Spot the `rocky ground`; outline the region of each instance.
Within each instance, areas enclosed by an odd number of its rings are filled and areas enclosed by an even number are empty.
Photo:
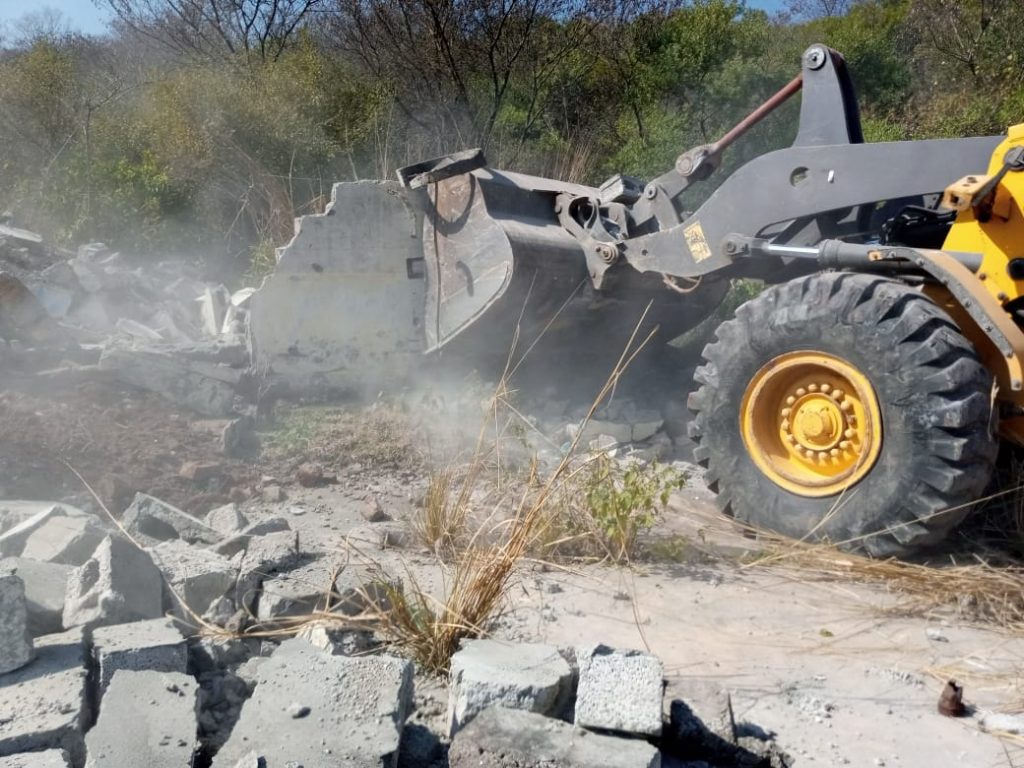
[[[1020,681],[1024,637],[951,606],[927,614],[910,610],[895,591],[763,559],[763,547],[716,514],[685,435],[685,393],[693,355],[671,350],[633,367],[588,422],[584,419],[605,372],[539,354],[508,387],[495,388],[449,358],[413,377],[421,384],[361,401],[297,402],[268,396],[247,380],[242,331],[247,297],[207,285],[167,264],[165,279],[99,247],[57,254],[9,227],[0,235],[0,489],[0,768],[56,766],[404,766],[779,768],[783,766],[1008,766],[1023,761]],[[435,611],[458,581],[463,553],[501,544],[515,524],[515,510],[557,473],[570,476],[544,506],[546,523],[516,565],[492,616],[462,633],[473,635],[440,674],[412,654],[390,620],[403,599],[420,594]],[[610,476],[591,473],[594,466],[619,479],[631,468],[671,493],[620,552],[584,512]],[[951,678],[964,687],[959,717],[940,715],[939,698]],[[411,624],[426,629],[429,611],[413,611]],[[574,449],[568,471],[558,465]]]

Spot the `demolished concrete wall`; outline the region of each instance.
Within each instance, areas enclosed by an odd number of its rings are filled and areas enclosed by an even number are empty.
[[[422,217],[407,204],[400,186],[395,182],[363,181],[335,184],[326,213],[298,218],[295,237],[278,252],[278,267],[251,299],[250,337],[255,373],[263,386],[299,392],[372,390],[405,378],[423,348],[422,319],[424,295],[423,280],[409,277],[410,260],[422,258]]]

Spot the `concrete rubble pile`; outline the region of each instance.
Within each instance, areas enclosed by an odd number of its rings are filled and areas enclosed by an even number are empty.
[[[38,234],[0,224],[0,357],[9,370],[36,374],[90,376],[110,379],[153,391],[200,413],[215,417],[231,415],[249,358],[246,337],[248,308],[253,289],[243,289],[231,294],[223,285],[201,282],[198,271],[179,260],[141,264],[98,243],[83,245],[73,253],[49,247]]]
[[[686,699],[667,698],[661,662],[651,654],[593,646],[566,649],[493,640],[467,640],[451,660],[446,713],[437,712],[428,728],[412,719],[417,707],[414,664],[389,652],[369,629],[352,628],[351,617],[385,607],[385,590],[377,572],[350,566],[324,551],[307,552],[287,520],[257,509],[217,508],[201,520],[141,493],[123,513],[120,527],[67,504],[0,501],[0,767],[211,766],[440,768],[444,766],[647,768],[655,766],[782,766],[763,752],[746,749],[734,726],[727,692],[686,692]],[[199,632],[201,624],[228,631]]]

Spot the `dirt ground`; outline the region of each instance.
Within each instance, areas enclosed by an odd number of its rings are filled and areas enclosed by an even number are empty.
[[[929,616],[900,615],[898,597],[877,586],[819,580],[816,573],[782,567],[753,567],[747,554],[758,547],[714,514],[711,496],[695,472],[673,499],[650,537],[686,542],[670,559],[625,566],[525,563],[494,632],[498,638],[542,641],[564,646],[596,642],[628,648],[647,648],[664,662],[670,689],[685,678],[711,681],[730,689],[738,724],[775,733],[779,744],[802,765],[990,768],[1024,764],[1024,748],[981,731],[977,717],[950,719],[937,714],[936,704],[945,681],[954,678],[965,686],[965,700],[978,712],[1023,710],[1024,635],[966,624],[951,612]],[[69,500],[88,506],[88,496],[67,464],[82,474],[118,514],[136,490],[151,493],[196,514],[231,498],[244,498],[250,519],[287,515],[307,552],[339,552],[348,538],[398,576],[412,576],[440,593],[445,573],[432,554],[416,546],[378,550],[379,526],[364,519],[365,506],[376,502],[397,524],[413,515],[426,486],[430,463],[446,452],[417,431],[403,432],[395,413],[380,406],[343,411],[285,408],[277,425],[262,434],[263,452],[248,459],[224,458],[213,435],[196,428],[197,419],[150,395],[89,381],[49,392],[13,386],[0,391],[0,497]],[[303,488],[293,481],[295,468],[303,460],[321,461],[332,482],[321,488]],[[185,461],[209,461],[222,465],[216,479],[200,487],[178,474]],[[433,409],[442,416],[459,410],[464,426],[480,422],[472,398]],[[262,501],[258,489],[272,482],[285,486],[284,501]],[[332,439],[322,442],[326,423]]]

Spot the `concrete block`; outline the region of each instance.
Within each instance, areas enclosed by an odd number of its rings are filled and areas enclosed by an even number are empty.
[[[97,683],[100,702],[115,673],[123,670],[186,673],[188,663],[188,650],[186,640],[172,620],[163,618],[98,628],[93,633],[93,653],[98,669]]]
[[[299,616],[326,609],[333,591],[331,582],[332,570],[328,562],[319,561],[291,571],[263,580],[258,599],[257,618],[263,623],[287,617]]]
[[[30,535],[52,518],[69,516],[62,505],[46,502],[14,502],[4,502],[2,507],[4,526],[4,530],[0,537],[0,558],[20,555]]]
[[[107,535],[107,531],[94,524],[88,517],[51,516],[28,536],[20,553],[25,558],[39,561],[79,566],[86,562]]]
[[[80,765],[84,759],[84,729],[90,720],[87,692],[87,670],[83,629],[77,628],[66,632],[37,638],[35,642],[36,656],[32,664],[0,677],[0,756],[49,749],[65,749],[74,765]]]
[[[254,694],[243,706],[241,715],[227,743],[213,759],[213,768],[233,768],[252,750],[265,759],[268,766],[296,764],[309,768],[367,767],[396,768],[401,731],[412,703],[413,667],[407,660],[384,656],[350,657],[330,655],[317,650],[303,640],[295,638],[282,644],[270,658],[262,660],[255,670],[256,684]]]
[[[241,511],[237,503],[230,503],[211,510],[206,516],[206,524],[222,536],[232,536],[239,533],[250,525],[250,521]]]
[[[231,558],[241,551],[247,550],[254,539],[276,533],[287,532],[291,530],[289,521],[282,517],[273,517],[266,520],[248,525],[235,535],[217,544],[213,549],[218,553]],[[287,541],[286,537],[272,540],[273,543]],[[265,543],[256,547],[265,547]]]
[[[320,623],[305,624],[296,635],[316,648],[333,655],[353,656],[369,650],[374,644],[372,632]]]
[[[147,546],[153,546],[159,542],[180,539],[192,544],[213,544],[221,541],[221,536],[204,522],[161,500],[143,493],[137,493],[131,505],[124,512],[121,522],[125,529],[137,540]]]
[[[453,740],[449,751],[449,765],[453,768],[591,768],[661,768],[661,759],[657,749],[645,741],[620,738],[578,730],[570,724],[528,711],[493,707],[480,712]]]
[[[238,566],[222,556],[210,550],[193,547],[180,540],[164,542],[149,550],[154,561],[168,582],[194,613],[200,616],[208,610],[212,603],[231,589],[235,584],[238,573]],[[189,615],[172,594],[165,594],[165,599],[174,615],[186,621],[193,621]]]
[[[539,644],[514,644],[493,640],[473,640],[464,643],[462,648],[452,657],[449,676],[449,698],[447,725],[449,736],[453,735],[486,708],[498,706],[546,714],[556,714],[570,694],[572,672],[569,665],[555,647]]]
[[[124,623],[160,617],[163,613],[163,580],[151,557],[132,543],[118,536],[107,536],[88,561],[72,571],[68,578],[62,624],[66,627],[82,625],[92,627]]]
[[[676,747],[676,751],[713,753],[721,750],[723,745],[736,745],[737,735],[730,694],[727,689],[714,682],[694,679],[675,679],[666,687],[665,700],[668,718],[668,725],[664,738]]]
[[[575,711],[575,724],[581,727],[624,732],[634,734],[659,736],[662,730],[663,667],[658,657],[637,651],[616,650],[599,645],[576,650],[579,678]]]
[[[32,639],[28,629],[28,617],[24,583],[20,576],[8,572],[0,574],[0,674],[16,670],[27,664],[33,657],[33,648]]]
[[[190,768],[197,743],[196,700],[198,687],[194,679],[185,674],[151,671],[121,671],[116,673],[110,683],[96,724],[86,736],[87,757],[86,768],[125,768],[130,765],[151,768]]]
[[[40,562],[17,557],[0,560],[0,574],[7,572],[16,573],[24,581],[29,633],[34,637],[61,631],[63,627],[62,621],[68,576],[74,570],[73,566]]]
[[[66,753],[62,750],[46,750],[41,752],[24,753],[0,758],[0,768],[70,768]]]

